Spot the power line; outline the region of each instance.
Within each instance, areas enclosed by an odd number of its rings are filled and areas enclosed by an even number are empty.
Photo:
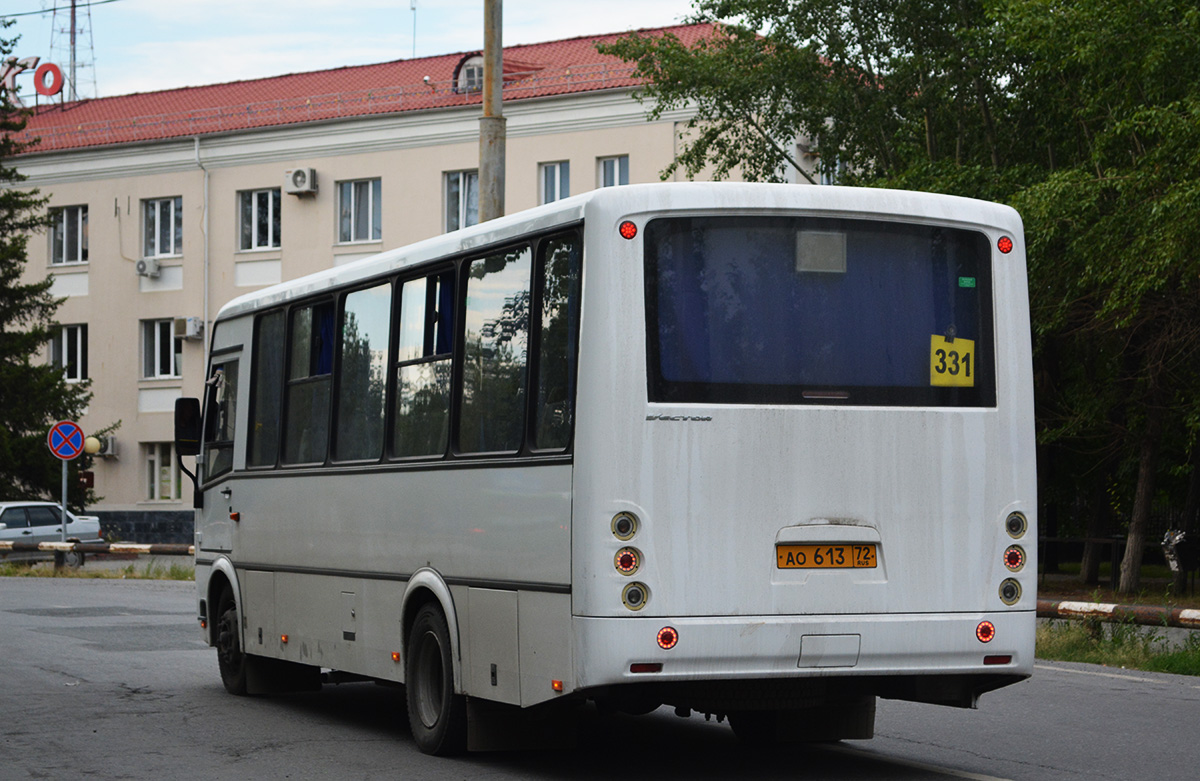
[[[34,11],[30,11],[13,13],[0,13],[0,19],[4,19],[53,13],[56,9],[53,7],[51,8]],[[78,8],[85,8],[117,2],[119,0],[90,0],[87,2],[76,3]]]

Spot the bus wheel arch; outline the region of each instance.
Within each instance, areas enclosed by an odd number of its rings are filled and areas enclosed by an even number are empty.
[[[453,672],[454,688],[456,692],[462,692],[460,635],[458,622],[452,595],[446,583],[436,571],[426,568],[417,571],[408,582],[401,605],[401,640],[404,645],[404,655],[406,660],[410,651],[407,647],[414,623],[421,608],[427,604],[434,603],[438,605],[445,620],[449,635],[450,651],[453,662]]]
[[[232,594],[238,615],[243,615],[243,611],[236,577],[227,559],[221,559],[214,563],[206,588],[206,601],[209,627],[206,631],[206,639],[209,645],[215,645],[217,637],[217,624],[219,619],[218,604],[224,591],[228,589]]]

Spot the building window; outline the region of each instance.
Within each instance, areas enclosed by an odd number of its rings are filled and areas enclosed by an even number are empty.
[[[174,333],[174,319],[143,320],[143,337],[142,341],[143,361],[143,379],[177,378],[181,376],[182,350],[182,335]]]
[[[87,324],[62,326],[50,341],[50,364],[61,369],[67,382],[79,382],[88,378],[87,337]]]
[[[381,179],[339,182],[339,242],[343,243],[373,241],[381,240]]]
[[[540,203],[545,204],[570,196],[569,162],[545,163],[540,165],[541,174],[540,179]]]
[[[143,257],[173,256],[182,254],[182,197],[143,200],[144,243]]]
[[[445,191],[446,231],[449,232],[478,223],[478,205],[479,193],[478,170],[450,172],[445,175]]]
[[[84,205],[52,209],[51,255],[50,262],[54,265],[88,262],[88,207]]]
[[[478,54],[469,58],[460,66],[455,87],[456,92],[460,93],[481,92],[483,87],[484,68],[483,57]]]
[[[147,501],[176,501],[182,498],[180,474],[178,463],[174,456],[172,443],[145,443],[147,486],[146,497]]]
[[[606,187],[620,185],[625,185],[629,183],[629,160],[627,154],[622,156],[603,158],[598,158],[598,187]]]
[[[281,188],[276,188],[240,192],[240,250],[249,250],[279,248],[281,244],[280,236]]]

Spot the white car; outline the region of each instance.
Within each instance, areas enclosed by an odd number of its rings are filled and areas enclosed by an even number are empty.
[[[0,502],[0,541],[57,542],[62,541],[61,509],[59,505],[49,502]],[[66,540],[75,542],[101,543],[99,518],[93,516],[77,516],[68,511]],[[0,550],[0,561],[28,560],[53,558],[53,553],[47,552],[21,551],[17,552]],[[66,554],[65,563],[72,567],[83,566],[84,553],[72,551]]]

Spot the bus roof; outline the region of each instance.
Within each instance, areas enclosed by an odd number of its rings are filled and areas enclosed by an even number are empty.
[[[583,220],[586,212],[601,210],[621,215],[663,211],[691,211],[718,210],[724,213],[769,213],[819,210],[823,215],[860,217],[866,214],[882,219],[912,219],[1021,232],[1021,221],[1015,210],[996,203],[940,194],[882,189],[787,184],[690,182],[644,184],[602,188],[374,255],[239,296],[225,304],[216,316],[219,321],[386,275],[400,269],[509,242],[529,234],[545,232]]]

